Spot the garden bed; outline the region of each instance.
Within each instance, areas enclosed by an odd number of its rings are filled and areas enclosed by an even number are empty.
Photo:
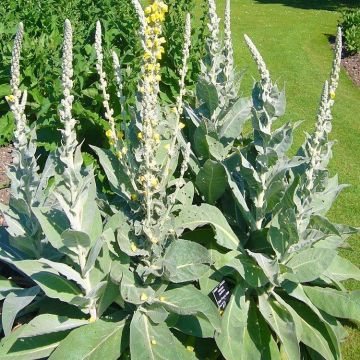
[[[342,63],[347,72],[352,80],[356,85],[360,87],[360,53],[359,53],[352,55],[348,55],[343,58]]]

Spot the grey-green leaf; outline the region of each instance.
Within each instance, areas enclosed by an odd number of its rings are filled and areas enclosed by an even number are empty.
[[[37,286],[32,287],[24,289],[13,292],[8,294],[5,299],[3,304],[2,311],[2,325],[5,336],[9,335],[10,333],[17,315],[19,312],[33,301],[41,289]]]
[[[300,359],[300,354],[299,341],[296,335],[296,329],[294,321],[290,313],[283,307],[277,302],[271,299],[268,295],[259,296],[259,309],[261,313],[269,325],[277,335],[281,341],[284,347],[284,350],[288,358],[288,359],[295,360]]]
[[[189,241],[180,239],[173,242],[168,248],[164,257],[164,263],[166,275],[171,282],[178,283],[197,280],[208,270],[208,265],[210,262],[210,257],[206,248],[199,244]]]
[[[220,331],[220,316],[217,308],[209,297],[198,290],[193,285],[188,285],[163,292],[160,302],[168,311],[183,315],[194,315],[201,314],[205,316],[213,326],[215,330]]]
[[[345,291],[339,291],[334,289],[317,287],[304,286],[304,290],[307,295],[315,306],[329,314],[336,317],[350,319],[360,321],[360,291],[347,292]]]
[[[21,334],[21,337],[31,337],[62,331],[73,329],[84,325],[88,324],[88,320],[82,319],[72,319],[64,316],[60,316],[52,314],[43,314],[36,317],[30,321],[24,330]]]
[[[184,207],[174,222],[174,228],[180,236],[186,228],[192,230],[207,225],[211,225],[211,226],[215,232],[215,236],[216,240],[219,245],[232,250],[236,250],[241,247],[241,246],[237,237],[227,222],[221,211],[217,208],[208,204],[203,204],[199,206],[192,206]]]
[[[130,344],[131,360],[154,360],[163,359],[180,360],[195,359],[194,353],[187,350],[175,337],[171,332],[165,323],[155,324],[151,323],[150,319],[145,314],[138,310],[137,310],[132,319],[130,326]]]
[[[99,320],[94,323],[82,327],[73,331],[62,341],[58,347],[49,358],[49,360],[96,360],[100,359],[113,360],[117,360],[128,345],[128,335],[126,319],[116,322],[108,322],[101,320]]]
[[[300,252],[293,257],[288,261],[286,265],[292,269],[298,281],[302,283],[312,281],[320,277],[325,271],[329,267],[336,255],[335,251],[328,249],[310,248]]]
[[[247,330],[247,320],[249,307],[249,303],[245,298],[245,289],[240,285],[238,285],[234,290],[230,300],[223,314],[221,322],[221,332],[216,335],[215,340],[223,356],[228,360],[236,360],[240,358],[247,358],[247,351],[245,338],[249,336]]]
[[[219,163],[215,161],[208,159],[197,175],[196,180],[196,185],[205,198],[206,202],[210,204],[214,204],[217,199],[220,198],[226,189],[227,185],[227,176],[224,167]]]

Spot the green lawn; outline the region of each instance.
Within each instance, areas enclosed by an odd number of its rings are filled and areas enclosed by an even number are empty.
[[[313,0],[232,0],[232,25],[236,62],[239,69],[247,69],[242,86],[244,94],[248,94],[253,78],[259,76],[244,44],[243,37],[244,32],[250,36],[262,54],[274,79],[286,87],[287,97],[287,113],[283,121],[304,120],[295,137],[295,144],[300,145],[304,138],[303,131],[312,131],[323,84],[331,68],[332,54],[329,42],[329,35],[335,35],[341,2],[353,6],[359,1]],[[333,208],[330,215],[336,222],[360,226],[360,157],[359,153],[360,141],[360,91],[351,81],[343,70],[341,77],[333,112],[334,117],[332,138],[338,141],[334,148],[334,155],[330,167],[333,174],[339,173],[340,182],[352,185],[345,189]],[[344,359],[349,360],[360,358],[360,328],[354,324],[347,325],[349,337],[343,346]],[[350,238],[351,249],[344,250],[345,256],[360,267],[360,236]],[[348,289],[360,288],[359,282],[348,282]],[[219,11],[223,11],[225,0],[218,0]]]

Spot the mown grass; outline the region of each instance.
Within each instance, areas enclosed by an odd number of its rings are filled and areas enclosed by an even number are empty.
[[[286,87],[287,99],[287,114],[281,121],[292,121],[303,120],[295,136],[295,148],[301,144],[304,138],[304,131],[312,131],[323,84],[331,69],[332,53],[329,38],[336,34],[336,27],[340,15],[339,11],[344,5],[355,6],[358,1],[314,0],[232,0],[232,26],[236,63],[239,69],[246,69],[242,85],[245,95],[249,92],[253,78],[258,76],[256,69],[244,44],[243,33],[248,34],[261,52],[274,79]],[[352,185],[344,190],[331,211],[330,216],[336,222],[360,226],[360,158],[359,154],[360,140],[360,89],[353,84],[343,69],[333,111],[334,116],[332,138],[337,140],[330,168],[332,174],[338,174],[340,182]],[[346,360],[360,358],[360,328],[355,324],[347,323],[346,327],[350,335],[343,345],[343,355]],[[350,239],[351,249],[344,250],[344,255],[359,267],[360,265],[360,236],[355,236]],[[360,285],[354,281],[346,283],[349,289],[359,289]],[[225,0],[218,0],[219,11],[223,11]]]

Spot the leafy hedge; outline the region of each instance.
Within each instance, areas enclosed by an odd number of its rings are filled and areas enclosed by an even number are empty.
[[[0,3],[0,15],[2,19],[0,26],[0,52],[2,59],[0,66],[0,146],[9,142],[12,138],[13,118],[5,100],[5,95],[10,93],[9,81],[10,81],[11,42],[19,22],[23,21],[27,30],[24,42],[22,85],[28,89],[29,100],[28,116],[30,123],[37,122],[38,145],[43,148],[42,152],[54,150],[59,144],[60,139],[57,129],[60,125],[57,113],[57,105],[61,96],[60,72],[61,64],[62,24],[67,17],[76,25],[74,36],[74,50],[76,54],[74,65],[75,72],[74,87],[78,100],[73,109],[75,115],[79,121],[77,128],[79,138],[85,140],[84,151],[90,151],[88,143],[106,147],[107,141],[104,130],[108,129],[108,125],[103,116],[101,96],[98,87],[98,78],[95,67],[95,51],[93,45],[96,19],[101,19],[104,29],[104,51],[109,56],[111,50],[115,50],[119,55],[126,84],[124,90],[128,105],[133,104],[140,68],[141,50],[137,34],[138,20],[130,1],[103,0],[105,1],[83,0],[68,1],[62,0],[20,1],[11,0]],[[171,0],[169,3],[170,11],[164,26],[164,30],[169,39],[164,59],[162,91],[162,98],[171,101],[176,97],[177,82],[176,71],[181,61],[182,44],[180,39],[184,26],[184,14],[194,8],[194,1],[179,1]],[[199,60],[204,52],[204,24],[200,24],[194,32],[187,83],[191,86],[199,71]],[[106,55],[104,67],[109,74],[113,73],[110,57]],[[112,99],[116,100],[116,88],[110,85],[109,92]],[[115,113],[119,116],[119,105],[114,101]]]

